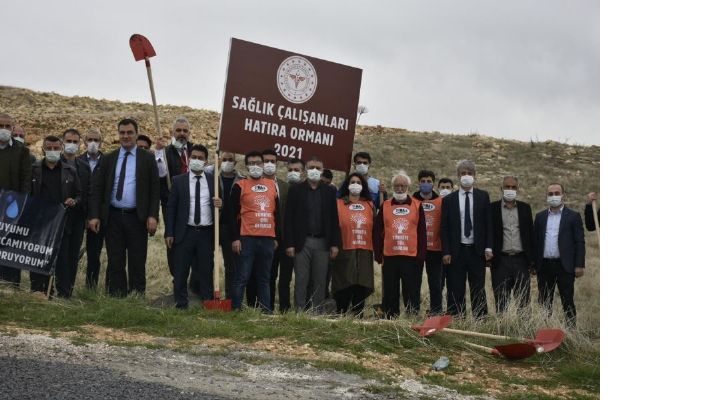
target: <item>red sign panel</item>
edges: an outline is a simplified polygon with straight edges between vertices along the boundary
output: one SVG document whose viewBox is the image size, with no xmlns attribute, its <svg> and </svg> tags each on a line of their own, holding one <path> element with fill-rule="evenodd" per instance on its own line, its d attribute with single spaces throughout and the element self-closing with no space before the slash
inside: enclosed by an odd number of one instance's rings
<svg viewBox="0 0 710 400">
<path fill-rule="evenodd" d="M 232 38 L 218 142 L 219 149 L 241 154 L 273 147 L 281 161 L 297 156 L 307 161 L 314 156 L 322 160 L 326 168 L 344 171 L 349 171 L 354 138 L 362 70 L 311 57 Z"/>
</svg>

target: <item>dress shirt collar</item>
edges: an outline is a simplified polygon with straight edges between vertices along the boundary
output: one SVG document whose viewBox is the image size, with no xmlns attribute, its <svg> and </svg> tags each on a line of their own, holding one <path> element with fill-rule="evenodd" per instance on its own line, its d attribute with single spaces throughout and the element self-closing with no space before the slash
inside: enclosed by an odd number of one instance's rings
<svg viewBox="0 0 710 400">
<path fill-rule="evenodd" d="M 127 150 L 122 146 L 120 148 L 120 156 L 124 156 L 126 152 L 129 152 L 135 156 L 136 154 L 137 147 L 135 144 L 131 149 Z"/>
<path fill-rule="evenodd" d="M 203 171 L 200 175 L 194 173 L 191 169 L 189 172 L 189 178 L 192 182 L 196 176 L 204 177 L 205 175 Z"/>
<path fill-rule="evenodd" d="M 553 211 L 551 208 L 548 208 L 548 215 L 556 215 L 561 214 L 564 209 L 564 203 L 561 208 L 557 211 Z"/>
</svg>

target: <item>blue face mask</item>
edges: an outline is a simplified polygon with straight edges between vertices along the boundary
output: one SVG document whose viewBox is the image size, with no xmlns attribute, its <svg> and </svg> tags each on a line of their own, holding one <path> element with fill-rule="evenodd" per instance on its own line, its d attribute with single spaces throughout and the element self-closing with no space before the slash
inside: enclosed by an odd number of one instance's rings
<svg viewBox="0 0 710 400">
<path fill-rule="evenodd" d="M 433 183 L 420 183 L 419 188 L 420 188 L 420 192 L 425 193 L 431 193 L 433 189 Z"/>
</svg>

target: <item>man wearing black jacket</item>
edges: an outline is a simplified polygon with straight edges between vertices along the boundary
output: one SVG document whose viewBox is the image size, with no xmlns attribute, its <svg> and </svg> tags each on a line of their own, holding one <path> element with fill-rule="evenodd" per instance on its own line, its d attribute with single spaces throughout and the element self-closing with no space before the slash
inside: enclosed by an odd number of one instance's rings
<svg viewBox="0 0 710 400">
<path fill-rule="evenodd" d="M 86 241 L 85 241 L 87 260 L 86 283 L 86 288 L 96 288 L 98 282 L 101 265 L 100 256 L 104 241 L 103 230 L 96 233 L 87 228 L 86 231 Z M 87 132 L 84 139 L 86 150 L 79 158 L 88 164 L 90 172 L 89 187 L 89 192 L 98 173 L 99 169 L 99 161 L 103 155 L 100 150 L 102 141 L 101 135 L 99 130 L 95 128 L 90 128 Z M 85 202 L 87 206 L 87 216 L 88 214 L 88 206 L 91 193 L 88 193 Z"/>
<path fill-rule="evenodd" d="M 441 237 L 442 241 L 442 259 L 446 273 L 447 295 L 447 307 L 450 314 L 458 316 L 465 316 L 466 305 L 465 294 L 466 280 L 468 279 L 471 297 L 472 315 L 479 320 L 488 314 L 485 290 L 486 262 L 493 258 L 493 241 L 489 194 L 485 191 L 474 188 L 476 170 L 474 162 L 470 160 L 462 160 L 457 165 L 457 172 L 460 182 L 461 188 L 443 198 L 442 205 Z"/>
<path fill-rule="evenodd" d="M 294 257 L 295 283 L 295 304 L 297 311 L 304 311 L 309 300 L 316 312 L 320 312 L 324 301 L 327 281 L 328 260 L 336 258 L 341 242 L 336 199 L 336 190 L 333 186 L 322 183 L 321 178 L 323 162 L 315 157 L 306 163 L 307 181 L 292 186 L 289 190 L 284 223 L 284 238 L 287 256 Z M 312 298 L 308 299 L 309 285 L 312 291 Z"/>
<path fill-rule="evenodd" d="M 83 219 L 80 229 L 76 231 L 76 219 L 82 217 L 83 212 L 77 212 L 82 203 L 82 187 L 76 169 L 68 162 L 61 159 L 62 142 L 57 136 L 47 136 L 43 142 L 44 159 L 37 161 L 32 167 L 32 184 L 31 195 L 43 198 L 48 201 L 55 203 L 62 203 L 67 209 L 63 235 L 55 267 L 56 285 L 59 296 L 67 298 L 71 296 L 77 270 L 75 261 L 76 257 L 73 246 L 77 236 L 81 238 L 83 234 Z M 48 291 L 49 276 L 30 272 L 31 290 L 44 292 Z"/>
<path fill-rule="evenodd" d="M 99 172 L 93 183 L 89 214 L 89 226 L 96 234 L 101 228 L 105 230 L 108 265 L 107 269 L 109 294 L 122 297 L 127 295 L 129 291 L 141 294 L 145 292 L 146 283 L 145 266 L 147 254 L 147 243 L 148 235 L 154 235 L 157 228 L 157 220 L 159 211 L 160 191 L 157 163 L 151 153 L 137 147 L 138 123 L 134 120 L 129 118 L 119 121 L 118 126 L 120 148 L 102 157 Z M 126 260 L 128 267 L 128 280 L 126 276 Z"/>
<path fill-rule="evenodd" d="M 492 260 L 491 275 L 497 314 L 506 311 L 511 293 L 517 301 L 521 311 L 529 306 L 530 300 L 530 271 L 533 266 L 533 224 L 532 213 L 530 205 L 517 199 L 519 184 L 518 179 L 513 176 L 505 176 L 501 185 L 502 199 L 491 204 L 493 239 L 493 252 L 495 256 Z"/>
<path fill-rule="evenodd" d="M 554 183 L 548 186 L 547 195 L 547 201 L 549 208 L 538 213 L 535 218 L 534 228 L 535 268 L 538 278 L 539 302 L 551 316 L 555 285 L 558 288 L 567 323 L 569 327 L 574 327 L 576 323 L 576 309 L 574 303 L 574 280 L 583 276 L 585 267 L 585 238 L 580 214 L 564 205 L 564 187 L 558 183 Z"/>
</svg>

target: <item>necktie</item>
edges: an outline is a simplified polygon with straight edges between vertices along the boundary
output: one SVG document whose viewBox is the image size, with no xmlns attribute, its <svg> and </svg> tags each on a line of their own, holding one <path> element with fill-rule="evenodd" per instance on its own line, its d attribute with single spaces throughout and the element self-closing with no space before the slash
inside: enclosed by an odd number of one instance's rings
<svg viewBox="0 0 710 400">
<path fill-rule="evenodd" d="M 181 173 L 187 173 L 188 168 L 188 164 L 187 157 L 185 149 L 182 149 L 181 152 Z"/>
<path fill-rule="evenodd" d="M 116 195 L 116 199 L 120 201 L 122 199 L 125 180 L 126 171 L 127 159 L 131 154 L 131 152 L 125 152 L 124 157 L 121 168 L 119 178 L 117 190 Z"/>
<path fill-rule="evenodd" d="M 472 228 L 472 223 L 470 209 L 470 201 L 469 196 L 472 192 L 464 192 L 466 196 L 465 202 L 464 227 L 464 234 L 467 239 L 471 236 Z"/>
<path fill-rule="evenodd" d="M 201 222 L 201 216 L 200 212 L 201 212 L 200 186 L 200 181 L 201 175 L 196 175 L 195 192 L 195 199 L 194 218 L 194 222 L 195 226 L 199 226 Z"/>
</svg>

